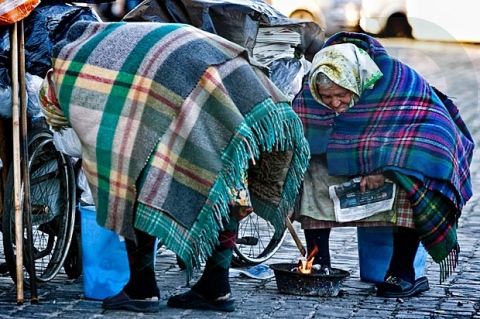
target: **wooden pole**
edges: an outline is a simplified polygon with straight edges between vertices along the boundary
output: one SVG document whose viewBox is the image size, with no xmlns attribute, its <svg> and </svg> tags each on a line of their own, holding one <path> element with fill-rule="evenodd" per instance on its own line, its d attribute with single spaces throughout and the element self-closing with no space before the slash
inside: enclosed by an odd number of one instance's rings
<svg viewBox="0 0 480 319">
<path fill-rule="evenodd" d="M 302 256 L 306 256 L 306 251 L 303 245 L 294 228 L 291 222 L 289 217 L 287 217 L 286 220 L 286 225 L 292 236 Z"/>
<path fill-rule="evenodd" d="M 31 220 L 32 212 L 30 190 L 30 178 L 28 160 L 29 156 L 28 147 L 28 140 L 27 135 L 28 131 L 27 114 L 27 97 L 26 82 L 25 59 L 24 33 L 23 20 L 21 20 L 17 29 L 18 34 L 19 58 L 19 67 L 20 101 L 20 120 L 21 136 L 20 143 L 22 151 L 21 153 L 24 160 L 21 163 L 21 168 L 23 179 L 23 208 L 26 236 L 26 242 L 27 264 L 30 282 L 30 297 L 32 303 L 38 303 L 35 264 L 33 248 L 32 224 Z"/>
<path fill-rule="evenodd" d="M 11 69 L 12 79 L 12 124 L 13 146 L 13 154 L 14 184 L 14 197 L 15 219 L 15 232 L 16 254 L 16 275 L 17 297 L 17 304 L 21 305 L 24 301 L 23 278 L 23 215 L 21 197 L 21 183 L 20 164 L 21 160 L 20 149 L 20 138 L 19 134 L 20 130 L 19 113 L 19 85 L 18 62 L 18 26 L 15 22 L 11 36 L 12 70 Z"/>
</svg>

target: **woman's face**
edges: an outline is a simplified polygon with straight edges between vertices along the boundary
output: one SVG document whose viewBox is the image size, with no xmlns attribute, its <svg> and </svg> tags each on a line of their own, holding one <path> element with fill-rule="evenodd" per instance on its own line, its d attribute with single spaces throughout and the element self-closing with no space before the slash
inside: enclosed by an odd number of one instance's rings
<svg viewBox="0 0 480 319">
<path fill-rule="evenodd" d="M 317 84 L 317 89 L 322 101 L 334 111 L 337 113 L 341 113 L 347 110 L 350 103 L 352 99 L 352 92 L 334 83 L 328 88 L 318 85 Z"/>
</svg>

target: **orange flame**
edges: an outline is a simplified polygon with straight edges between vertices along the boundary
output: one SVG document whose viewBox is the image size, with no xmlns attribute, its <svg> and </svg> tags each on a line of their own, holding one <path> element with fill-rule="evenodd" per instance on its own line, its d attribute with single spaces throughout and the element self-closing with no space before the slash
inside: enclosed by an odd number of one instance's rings
<svg viewBox="0 0 480 319">
<path fill-rule="evenodd" d="M 300 260 L 299 264 L 298 269 L 301 273 L 308 274 L 312 273 L 311 272 L 313 262 L 315 257 L 314 257 L 318 250 L 317 246 L 315 245 L 312 250 L 308 255 L 306 259 L 307 260 Z"/>
</svg>

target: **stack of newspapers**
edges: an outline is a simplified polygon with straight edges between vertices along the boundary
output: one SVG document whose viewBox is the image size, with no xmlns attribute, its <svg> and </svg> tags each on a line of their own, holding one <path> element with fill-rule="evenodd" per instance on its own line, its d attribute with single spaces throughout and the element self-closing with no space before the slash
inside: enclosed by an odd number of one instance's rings
<svg viewBox="0 0 480 319">
<path fill-rule="evenodd" d="M 285 26 L 278 26 L 276 27 L 260 27 L 257 36 L 255 45 L 253 49 L 253 55 L 256 60 L 266 65 L 270 64 L 272 61 L 283 58 L 294 58 L 295 49 L 301 42 L 301 37 L 299 33 Z"/>
</svg>

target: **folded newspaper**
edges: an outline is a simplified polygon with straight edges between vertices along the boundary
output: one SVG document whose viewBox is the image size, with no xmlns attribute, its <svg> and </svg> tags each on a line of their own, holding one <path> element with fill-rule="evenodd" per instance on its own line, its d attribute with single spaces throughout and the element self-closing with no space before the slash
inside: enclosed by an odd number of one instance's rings
<svg viewBox="0 0 480 319">
<path fill-rule="evenodd" d="M 329 195 L 334 204 L 335 217 L 337 222 L 344 222 L 357 221 L 374 215 L 383 212 L 392 210 L 394 203 L 396 191 L 396 185 L 389 180 L 386 180 L 383 186 L 375 189 L 366 189 L 363 194 L 360 190 L 360 185 L 361 177 L 357 177 L 349 181 L 338 185 L 333 185 L 329 187 Z"/>
</svg>

